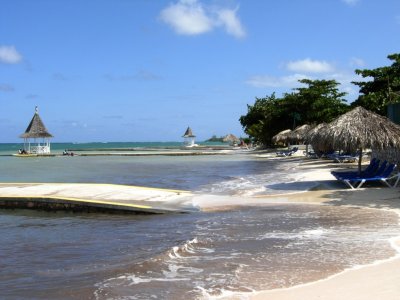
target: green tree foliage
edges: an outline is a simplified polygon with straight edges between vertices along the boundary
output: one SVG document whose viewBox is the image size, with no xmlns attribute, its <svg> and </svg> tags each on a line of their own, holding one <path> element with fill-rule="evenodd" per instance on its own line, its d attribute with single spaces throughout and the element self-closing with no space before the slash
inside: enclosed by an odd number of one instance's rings
<svg viewBox="0 0 400 300">
<path fill-rule="evenodd" d="M 314 80 L 304 79 L 299 81 L 306 87 L 297 88 L 291 93 L 284 94 L 282 98 L 276 98 L 275 94 L 261 98 L 256 98 L 255 105 L 248 105 L 248 111 L 246 115 L 241 116 L 239 120 L 243 127 L 245 132 L 257 142 L 267 145 L 271 144 L 271 138 L 278 132 L 289 128 L 292 129 L 299 125 L 306 124 L 315 124 L 323 122 L 330 122 L 336 117 L 347 111 L 349 106 L 345 102 L 343 98 L 346 95 L 338 90 L 339 83 L 334 80 Z"/>
<path fill-rule="evenodd" d="M 269 144 L 271 137 L 271 130 L 268 129 L 277 125 L 272 122 L 279 117 L 280 113 L 279 111 L 280 107 L 280 99 L 277 99 L 273 93 L 271 96 L 267 96 L 264 98 L 256 98 L 254 105 L 247 105 L 248 110 L 247 114 L 240 117 L 239 121 L 245 129 L 245 132 L 257 142 L 259 142 L 265 145 Z"/>
<path fill-rule="evenodd" d="M 311 124 L 314 123 L 318 124 L 324 122 L 329 122 L 338 116 L 344 113 L 349 109 L 343 97 L 347 94 L 338 90 L 339 83 L 334 80 L 314 80 L 304 79 L 299 81 L 300 82 L 306 85 L 306 87 L 297 88 L 295 94 L 297 98 L 297 103 L 299 103 L 300 110 L 298 112 L 302 119 L 303 123 Z"/>
<path fill-rule="evenodd" d="M 352 107 L 361 106 L 369 110 L 385 116 L 386 114 L 387 104 L 400 102 L 400 54 L 387 55 L 389 60 L 393 61 L 392 65 L 378 68 L 370 70 L 366 69 L 362 70 L 356 70 L 355 72 L 365 78 L 370 78 L 370 81 L 358 82 L 352 82 L 359 86 L 361 95 L 352 103 Z"/>
</svg>

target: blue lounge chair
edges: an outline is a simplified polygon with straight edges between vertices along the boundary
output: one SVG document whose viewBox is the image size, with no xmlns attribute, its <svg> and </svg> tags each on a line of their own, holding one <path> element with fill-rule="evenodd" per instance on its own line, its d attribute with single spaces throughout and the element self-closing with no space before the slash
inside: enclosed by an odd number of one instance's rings
<svg viewBox="0 0 400 300">
<path fill-rule="evenodd" d="M 338 156 L 333 159 L 335 163 L 336 162 L 341 163 L 350 162 L 348 163 L 352 162 L 356 162 L 358 159 L 358 157 L 351 155 L 340 155 Z"/>
<path fill-rule="evenodd" d="M 379 162 L 374 164 L 367 170 L 367 169 L 360 173 L 359 175 L 358 171 L 350 172 L 339 173 L 339 172 L 335 173 L 331 173 L 339 180 L 350 179 L 364 178 L 368 177 L 381 176 L 386 169 L 387 165 L 387 161 L 385 161 L 380 165 L 379 166 Z"/>
<path fill-rule="evenodd" d="M 370 175 L 375 174 L 378 169 L 380 161 L 381 160 L 375 159 L 377 158 L 372 158 L 369 164 L 361 173 L 362 176 Z M 351 175 L 355 176 L 359 175 L 358 172 L 359 171 L 332 171 L 331 174 L 337 178 L 340 177 Z"/>
<path fill-rule="evenodd" d="M 395 174 L 397 175 L 392 175 L 393 172 L 396 167 L 396 164 L 391 164 L 387 167 L 386 167 L 382 173 L 374 176 L 368 177 L 358 177 L 342 179 L 343 182 L 353 189 L 361 188 L 364 183 L 367 182 L 378 181 L 382 182 L 388 186 L 389 187 L 395 187 L 397 186 L 399 181 L 400 181 L 400 173 Z M 397 178 L 393 185 L 390 184 L 389 181 L 396 178 Z"/>
<path fill-rule="evenodd" d="M 290 156 L 296 152 L 297 152 L 298 148 L 299 147 L 293 147 L 292 149 L 283 151 L 276 152 L 276 155 L 280 157 L 283 157 Z"/>
<path fill-rule="evenodd" d="M 335 162 L 337 163 L 354 162 L 358 161 L 359 157 L 359 154 L 357 153 L 346 153 L 342 154 L 335 152 L 326 155 L 326 158 L 331 159 Z"/>
<path fill-rule="evenodd" d="M 387 167 L 387 161 L 384 161 L 377 169 L 371 172 L 362 174 L 350 174 L 339 176 L 337 176 L 337 179 L 340 180 L 355 180 L 361 178 L 369 178 L 378 176 L 382 176 L 385 171 Z"/>
</svg>

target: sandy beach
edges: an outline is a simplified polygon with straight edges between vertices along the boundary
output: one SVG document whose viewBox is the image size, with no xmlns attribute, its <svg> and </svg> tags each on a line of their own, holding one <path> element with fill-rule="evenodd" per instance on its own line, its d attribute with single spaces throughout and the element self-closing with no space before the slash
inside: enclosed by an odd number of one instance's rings
<svg viewBox="0 0 400 300">
<path fill-rule="evenodd" d="M 358 299 L 369 300 L 383 299 L 388 300 L 400 299 L 400 239 L 390 241 L 392 245 L 397 251 L 397 255 L 386 260 L 375 262 L 371 264 L 350 269 L 321 280 L 289 288 L 257 292 L 249 298 L 253 299 L 260 299 L 287 300 L 291 299 L 302 300 L 324 299 L 328 300 L 345 299 Z M 332 166 L 320 161 L 306 161 L 300 166 L 305 170 L 314 169 L 310 172 L 305 172 L 304 180 L 316 181 L 320 184 L 313 190 L 282 197 L 262 197 L 263 201 L 282 201 L 346 206 L 356 206 L 364 208 L 383 209 L 400 213 L 400 200 L 398 188 L 376 187 L 369 187 L 358 190 L 350 190 L 343 185 L 334 181 L 330 173 Z"/>
</svg>

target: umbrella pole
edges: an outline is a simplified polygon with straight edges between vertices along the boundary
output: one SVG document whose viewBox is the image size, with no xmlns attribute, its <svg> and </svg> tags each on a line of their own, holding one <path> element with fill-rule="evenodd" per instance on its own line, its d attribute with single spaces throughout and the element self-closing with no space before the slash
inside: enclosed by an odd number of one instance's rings
<svg viewBox="0 0 400 300">
<path fill-rule="evenodd" d="M 358 167 L 358 171 L 359 175 L 361 175 L 361 171 L 362 155 L 362 148 L 360 148 L 359 151 Z"/>
</svg>

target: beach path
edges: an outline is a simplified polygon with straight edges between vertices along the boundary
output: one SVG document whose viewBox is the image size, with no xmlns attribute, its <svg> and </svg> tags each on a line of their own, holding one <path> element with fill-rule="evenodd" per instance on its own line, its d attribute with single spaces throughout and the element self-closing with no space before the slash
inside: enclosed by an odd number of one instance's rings
<svg viewBox="0 0 400 300">
<path fill-rule="evenodd" d="M 95 210 L 148 213 L 184 212 L 193 211 L 194 209 L 191 203 L 192 194 L 187 191 L 162 189 L 112 184 L 76 183 L 0 183 L 0 207 L 7 208 L 31 208 L 76 210 Z"/>
</svg>

